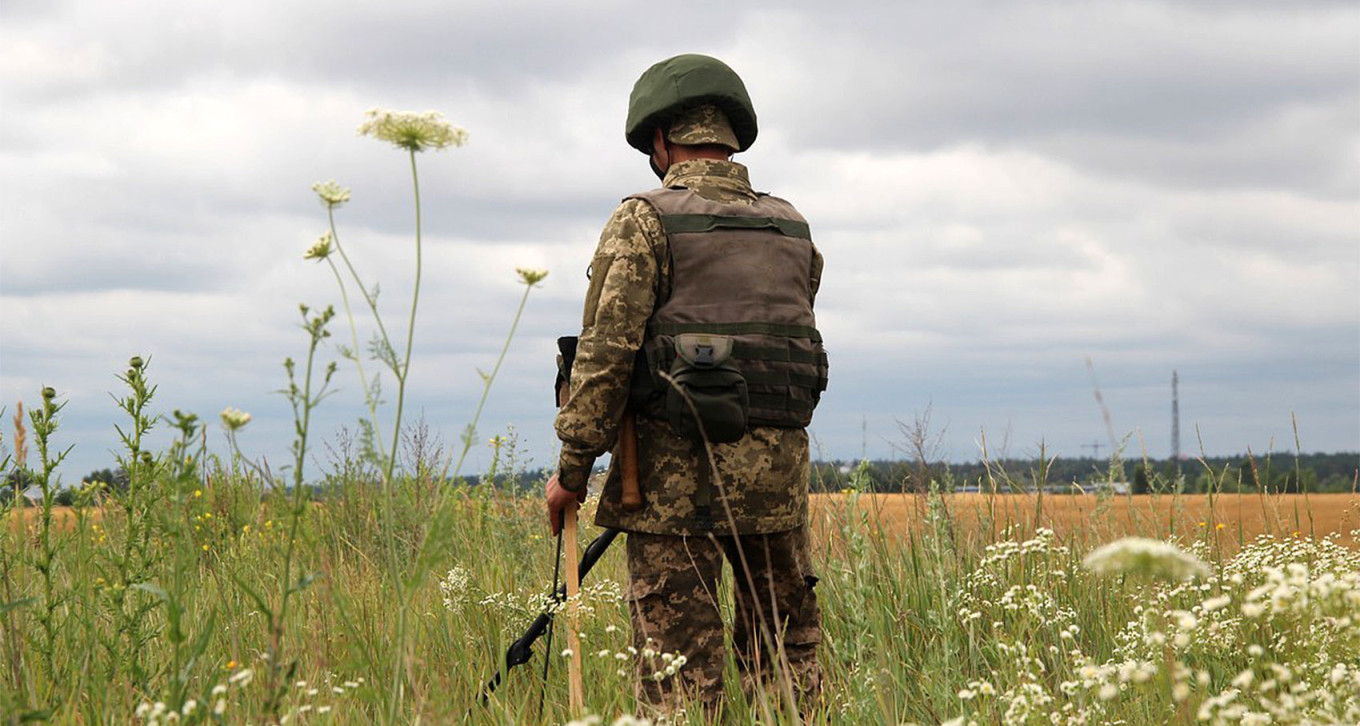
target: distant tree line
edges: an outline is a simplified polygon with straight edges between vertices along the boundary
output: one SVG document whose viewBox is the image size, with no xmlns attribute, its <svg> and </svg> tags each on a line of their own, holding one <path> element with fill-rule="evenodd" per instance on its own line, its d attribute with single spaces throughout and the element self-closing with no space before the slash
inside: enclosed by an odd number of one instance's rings
<svg viewBox="0 0 1360 726">
<path fill-rule="evenodd" d="M 813 462 L 810 485 L 813 491 L 837 492 L 849 489 L 887 493 L 910 493 L 969 490 L 1006 492 L 1073 491 L 1075 486 L 1118 484 L 1135 494 L 1154 493 L 1253 492 L 1282 493 L 1356 491 L 1360 469 L 1360 452 L 1298 454 L 1285 452 L 1266 455 L 1242 455 L 1186 460 L 1059 458 L 1048 460 L 1007 458 L 985 462 L 956 463 L 895 460 L 852 461 L 842 460 Z M 552 471 L 542 468 L 463 477 L 463 484 L 473 487 L 486 485 L 519 493 L 539 492 Z M 8 503 L 35 484 L 27 469 L 11 469 L 0 483 L 0 503 Z M 125 492 L 128 479 L 123 469 L 95 469 L 80 480 L 82 484 L 99 481 L 111 491 Z M 73 505 L 80 488 L 67 486 L 56 494 L 57 505 Z M 317 487 L 317 496 L 323 496 L 324 487 Z"/>
<path fill-rule="evenodd" d="M 1360 462 L 1360 452 L 1296 454 L 1289 452 L 1264 455 L 1240 455 L 1186 460 L 1059 458 L 1043 461 L 1036 459 L 1008 459 L 965 463 L 877 460 L 864 463 L 852 461 L 815 462 L 811 482 L 814 491 L 838 491 L 848 488 L 881 492 L 926 492 L 933 487 L 941 491 L 972 490 L 1005 492 L 1046 490 L 1061 491 L 1084 485 L 1117 484 L 1135 493 L 1202 493 L 1207 491 L 1288 493 L 1356 491 Z"/>
</svg>

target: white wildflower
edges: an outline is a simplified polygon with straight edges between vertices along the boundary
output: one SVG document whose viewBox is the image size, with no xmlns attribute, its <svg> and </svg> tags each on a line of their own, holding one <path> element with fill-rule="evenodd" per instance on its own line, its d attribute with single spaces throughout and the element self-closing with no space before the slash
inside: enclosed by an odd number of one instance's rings
<svg viewBox="0 0 1360 726">
<path fill-rule="evenodd" d="M 253 679 L 253 670 L 249 669 L 244 669 L 234 674 L 228 679 L 230 683 L 243 687 L 249 684 Z"/>
<path fill-rule="evenodd" d="M 1119 574 L 1144 576 L 1172 580 L 1184 580 L 1207 576 L 1210 572 L 1207 565 L 1192 555 L 1167 542 L 1135 537 L 1127 537 L 1105 545 L 1090 553 L 1082 562 L 1085 568 L 1098 574 Z"/>
<path fill-rule="evenodd" d="M 221 420 L 225 428 L 230 431 L 236 431 L 244 427 L 250 422 L 252 418 L 251 414 L 232 407 L 228 407 L 220 413 Z"/>
<path fill-rule="evenodd" d="M 333 209 L 342 205 L 350 200 L 350 190 L 342 187 L 336 182 L 331 180 L 323 182 L 317 182 L 312 185 L 312 189 L 326 206 Z"/>
<path fill-rule="evenodd" d="M 532 288 L 548 276 L 548 270 L 541 270 L 522 268 L 516 268 L 521 283 Z"/>
<path fill-rule="evenodd" d="M 325 231 L 318 239 L 307 251 L 304 255 L 304 259 L 313 259 L 319 261 L 326 259 L 331 254 L 333 237 L 331 231 Z"/>
<path fill-rule="evenodd" d="M 357 133 L 391 143 L 400 148 L 413 152 L 462 146 L 467 142 L 468 135 L 465 129 L 453 125 L 445 121 L 442 114 L 434 111 L 420 113 L 372 109 L 367 112 L 368 120 L 359 126 Z"/>
<path fill-rule="evenodd" d="M 468 571 L 460 566 L 456 566 L 449 570 L 445 578 L 439 582 L 439 588 L 443 596 L 443 603 L 447 610 L 454 610 L 465 602 L 470 577 Z"/>
</svg>

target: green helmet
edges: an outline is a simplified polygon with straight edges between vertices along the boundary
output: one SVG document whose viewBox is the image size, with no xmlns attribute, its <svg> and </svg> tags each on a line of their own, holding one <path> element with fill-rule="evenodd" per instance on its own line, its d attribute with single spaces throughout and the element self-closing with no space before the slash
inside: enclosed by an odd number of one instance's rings
<svg viewBox="0 0 1360 726">
<path fill-rule="evenodd" d="M 756 114 L 741 78 L 722 61 L 706 55 L 684 54 L 661 61 L 645 71 L 635 84 L 630 96 L 625 136 L 629 145 L 647 154 L 651 154 L 653 129 L 669 122 L 690 108 L 703 104 L 711 104 L 722 110 L 727 117 L 738 140 L 740 152 L 749 148 L 758 134 Z"/>
</svg>

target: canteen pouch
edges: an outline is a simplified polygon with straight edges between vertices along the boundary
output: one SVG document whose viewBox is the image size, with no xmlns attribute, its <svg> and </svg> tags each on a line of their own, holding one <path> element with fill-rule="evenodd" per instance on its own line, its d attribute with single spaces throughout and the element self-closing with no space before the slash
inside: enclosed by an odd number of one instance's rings
<svg viewBox="0 0 1360 726">
<path fill-rule="evenodd" d="M 727 336 L 687 333 L 676 336 L 674 340 L 675 358 L 669 370 L 670 382 L 666 389 L 665 406 L 666 417 L 675 433 L 694 441 L 707 440 L 714 443 L 730 443 L 740 440 L 746 434 L 749 414 L 749 397 L 745 377 L 732 363 L 733 339 Z"/>
</svg>

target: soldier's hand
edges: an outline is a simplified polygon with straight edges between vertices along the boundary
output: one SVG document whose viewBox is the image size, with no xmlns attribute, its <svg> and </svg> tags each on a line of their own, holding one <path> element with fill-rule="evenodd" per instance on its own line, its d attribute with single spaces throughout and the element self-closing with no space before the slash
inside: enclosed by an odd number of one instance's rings
<svg viewBox="0 0 1360 726">
<path fill-rule="evenodd" d="M 562 487 L 559 482 L 558 474 L 554 473 L 547 483 L 545 493 L 546 497 L 550 530 L 554 537 L 558 534 L 564 522 L 564 513 L 569 506 L 575 508 L 586 499 L 586 491 L 584 487 L 578 492 L 572 492 Z"/>
</svg>

